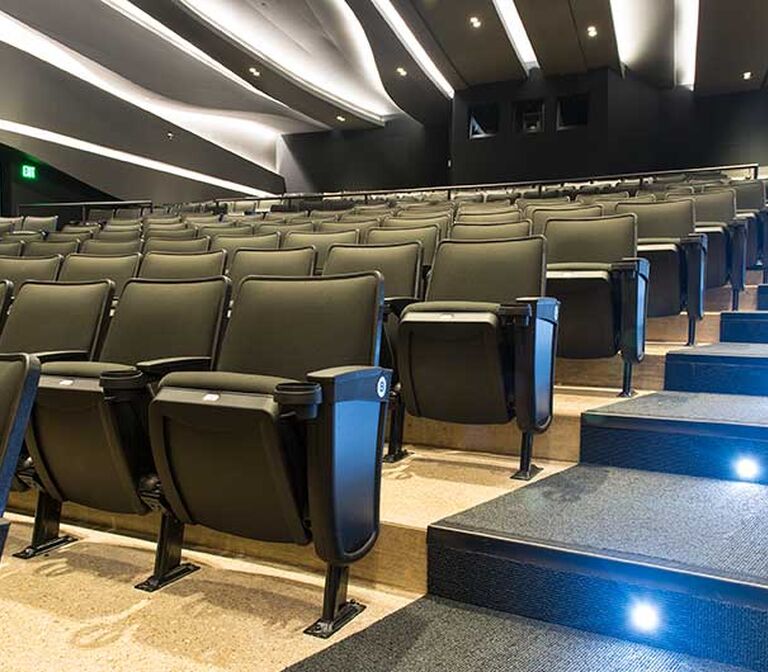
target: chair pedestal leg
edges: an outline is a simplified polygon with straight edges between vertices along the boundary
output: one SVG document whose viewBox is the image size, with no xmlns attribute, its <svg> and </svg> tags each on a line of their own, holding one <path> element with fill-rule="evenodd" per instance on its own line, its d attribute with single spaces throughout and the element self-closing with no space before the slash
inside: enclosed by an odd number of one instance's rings
<svg viewBox="0 0 768 672">
<path fill-rule="evenodd" d="M 145 592 L 154 592 L 166 586 L 199 569 L 200 568 L 192 563 L 180 563 L 185 525 L 168 514 L 163 512 L 156 550 L 154 574 L 144 581 L 134 587 Z"/>
<path fill-rule="evenodd" d="M 400 461 L 410 453 L 403 448 L 403 439 L 405 416 L 405 406 L 401 396 L 398 391 L 394 391 L 390 398 L 391 416 L 389 432 L 388 453 L 383 457 L 383 461 L 387 463 L 394 463 Z"/>
<path fill-rule="evenodd" d="M 688 326 L 688 337 L 686 345 L 691 346 L 695 345 L 697 325 L 696 319 L 689 317 Z"/>
<path fill-rule="evenodd" d="M 623 374 L 622 389 L 618 397 L 625 398 L 633 397 L 634 393 L 632 387 L 633 367 L 633 363 L 625 360 L 623 363 Z"/>
<path fill-rule="evenodd" d="M 732 303 L 731 307 L 732 311 L 738 311 L 740 303 L 740 291 L 734 287 L 732 290 Z"/>
<path fill-rule="evenodd" d="M 365 606 L 353 600 L 347 600 L 347 592 L 349 573 L 349 567 L 329 564 L 327 568 L 326 575 L 322 616 L 319 620 L 304 630 L 304 634 L 324 639 L 329 638 L 363 611 Z"/>
<path fill-rule="evenodd" d="M 48 553 L 53 550 L 78 540 L 70 535 L 59 536 L 62 503 L 51 497 L 45 492 L 40 490 L 38 496 L 32 539 L 32 543 L 20 552 L 13 554 L 15 557 L 26 560 Z"/>
<path fill-rule="evenodd" d="M 533 447 L 533 440 L 534 436 L 532 432 L 524 432 L 522 435 L 520 455 L 520 469 L 510 478 L 517 480 L 529 481 L 543 470 L 532 463 Z"/>
</svg>

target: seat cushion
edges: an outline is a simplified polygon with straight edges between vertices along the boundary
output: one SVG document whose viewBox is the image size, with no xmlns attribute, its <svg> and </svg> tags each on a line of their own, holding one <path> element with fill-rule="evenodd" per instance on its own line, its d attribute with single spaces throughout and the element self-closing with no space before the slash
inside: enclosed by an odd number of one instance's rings
<svg viewBox="0 0 768 672">
<path fill-rule="evenodd" d="M 221 391 L 249 393 L 256 394 L 272 394 L 278 384 L 283 383 L 298 382 L 294 380 L 279 377 L 212 371 L 204 371 L 200 372 L 179 372 L 166 375 L 160 382 L 160 389 L 169 387 Z"/>
<path fill-rule="evenodd" d="M 42 375 L 63 376 L 78 378 L 98 378 L 104 373 L 108 371 L 135 371 L 135 367 L 129 365 L 106 362 L 59 361 L 61 362 L 49 362 L 42 365 Z"/>
</svg>

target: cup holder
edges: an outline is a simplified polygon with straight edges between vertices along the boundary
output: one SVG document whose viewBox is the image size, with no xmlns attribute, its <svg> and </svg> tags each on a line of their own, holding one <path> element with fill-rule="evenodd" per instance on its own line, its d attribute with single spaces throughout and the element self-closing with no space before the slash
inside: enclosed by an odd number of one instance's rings
<svg viewBox="0 0 768 672">
<path fill-rule="evenodd" d="M 116 370 L 103 372 L 100 377 L 100 385 L 106 391 L 116 392 L 137 390 L 146 386 L 147 380 L 145 374 L 137 369 L 131 369 L 127 370 Z"/>
<path fill-rule="evenodd" d="M 273 397 L 275 402 L 294 411 L 299 419 L 314 419 L 317 415 L 317 409 L 322 400 L 322 393 L 321 386 L 316 383 L 290 382 L 277 384 Z"/>
</svg>

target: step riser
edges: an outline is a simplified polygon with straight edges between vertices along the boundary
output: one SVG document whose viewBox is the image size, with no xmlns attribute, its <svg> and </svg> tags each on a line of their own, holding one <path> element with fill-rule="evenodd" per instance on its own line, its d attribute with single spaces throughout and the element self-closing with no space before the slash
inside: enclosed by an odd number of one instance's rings
<svg viewBox="0 0 768 672">
<path fill-rule="evenodd" d="M 431 535 L 428 554 L 430 593 L 437 596 L 554 623 L 759 670 L 768 670 L 768 611 L 741 603 L 709 600 L 696 595 L 670 589 L 662 584 L 650 584 L 646 581 L 619 580 L 608 566 L 615 561 L 608 561 L 589 572 L 575 571 L 567 566 L 569 559 L 553 557 L 547 559 L 531 557 L 532 549 L 524 550 L 520 558 L 506 557 L 478 549 L 467 548 L 466 539 L 455 548 L 447 539 L 437 540 Z M 652 635 L 641 634 L 631 626 L 630 610 L 637 601 L 651 603 L 658 608 L 661 620 L 660 628 Z"/>
<path fill-rule="evenodd" d="M 768 465 L 768 432 L 765 440 L 753 438 L 705 434 L 702 426 L 691 423 L 684 427 L 678 427 L 678 431 L 656 431 L 597 426 L 583 422 L 581 432 L 581 462 L 586 464 L 601 465 L 727 480 L 739 480 L 734 467 L 739 459 L 747 457 L 763 465 Z M 752 482 L 768 483 L 768 470 L 764 469 Z"/>
<path fill-rule="evenodd" d="M 759 285 L 757 291 L 757 310 L 768 310 L 768 285 Z"/>
<path fill-rule="evenodd" d="M 691 392 L 704 392 L 728 394 L 758 396 L 768 395 L 768 367 L 755 364 L 753 359 L 745 359 L 744 365 L 716 363 L 709 364 L 700 362 L 676 361 L 673 357 L 667 359 L 665 367 L 664 390 Z"/>
<path fill-rule="evenodd" d="M 764 343 L 768 343 L 768 313 L 749 313 L 745 314 L 733 313 L 725 313 L 721 319 L 720 336 L 720 342 Z"/>
<path fill-rule="evenodd" d="M 684 313 L 676 316 L 652 318 L 648 318 L 646 337 L 648 341 L 674 343 L 683 343 L 687 342 L 688 320 Z M 720 341 L 720 313 L 705 313 L 703 320 L 699 321 L 697 327 L 697 343 L 714 343 Z"/>
</svg>

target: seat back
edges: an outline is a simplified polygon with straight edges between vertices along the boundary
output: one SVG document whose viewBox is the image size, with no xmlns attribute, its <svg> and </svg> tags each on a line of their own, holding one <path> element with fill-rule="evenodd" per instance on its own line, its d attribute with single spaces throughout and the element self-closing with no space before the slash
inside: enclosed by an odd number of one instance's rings
<svg viewBox="0 0 768 672">
<path fill-rule="evenodd" d="M 584 263 L 610 264 L 628 258 L 637 256 L 637 223 L 635 214 L 628 214 L 602 217 L 573 219 L 567 218 L 554 218 L 546 221 L 545 236 L 547 240 L 547 256 L 549 264 Z"/>
<path fill-rule="evenodd" d="M 188 228 L 180 229 L 170 229 L 154 227 L 147 227 L 144 231 L 145 238 L 160 238 L 168 240 L 172 239 L 177 240 L 187 240 L 195 238 L 197 232 L 193 229 Z"/>
<path fill-rule="evenodd" d="M 147 279 L 194 279 L 205 278 L 222 275 L 225 269 L 226 251 L 220 250 L 213 252 L 191 253 L 166 253 L 152 252 L 145 255 L 140 267 L 139 277 Z"/>
<path fill-rule="evenodd" d="M 590 205 L 597 202 L 626 200 L 630 198 L 630 195 L 628 191 L 624 191 L 608 193 L 596 192 L 592 193 L 580 193 L 576 198 L 576 202 L 577 202 L 583 205 Z"/>
<path fill-rule="evenodd" d="M 0 226 L 4 227 L 4 229 L 10 231 L 17 230 L 21 229 L 24 219 L 23 215 L 18 217 L 0 217 Z"/>
<path fill-rule="evenodd" d="M 603 215 L 609 215 L 616 214 L 619 203 L 652 203 L 657 201 L 657 200 L 654 194 L 646 194 L 626 199 L 606 199 L 602 196 L 595 202 L 603 207 Z"/>
<path fill-rule="evenodd" d="M 159 237 L 151 237 L 146 239 L 143 249 L 144 253 L 155 252 L 166 252 L 187 253 L 204 252 L 208 251 L 210 243 L 210 238 L 207 236 L 199 238 L 182 239 Z"/>
<path fill-rule="evenodd" d="M 43 233 L 31 231 L 25 232 L 21 231 L 17 231 L 2 235 L 2 241 L 6 242 L 13 241 L 18 241 L 29 242 L 37 240 L 43 241 L 44 237 Z"/>
<path fill-rule="evenodd" d="M 139 238 L 128 241 L 116 241 L 97 239 L 85 240 L 81 245 L 80 252 L 85 254 L 106 255 L 125 255 L 139 253 L 141 246 L 141 242 Z"/>
<path fill-rule="evenodd" d="M 331 246 L 323 271 L 323 275 L 343 275 L 375 270 L 381 273 L 384 279 L 384 292 L 386 297 L 418 297 L 419 293 L 423 251 L 420 241 L 387 245 L 369 245 L 365 246 L 338 244 Z"/>
<path fill-rule="evenodd" d="M 49 243 L 56 243 L 76 241 L 80 243 L 84 240 L 92 238 L 93 236 L 92 232 L 85 230 L 78 232 L 54 232 L 47 235 L 45 241 Z"/>
<path fill-rule="evenodd" d="M 32 280 L 45 281 L 54 281 L 58 274 L 62 260 L 62 256 L 56 255 L 49 257 L 0 257 L 0 279 L 9 280 L 17 291 L 23 282 Z"/>
<path fill-rule="evenodd" d="M 694 195 L 695 211 L 697 222 L 716 222 L 729 223 L 733 221 L 736 216 L 736 191 L 733 189 L 722 189 L 718 190 L 708 191 Z"/>
<path fill-rule="evenodd" d="M 196 216 L 189 216 L 185 218 L 185 222 L 190 226 L 195 225 L 203 225 L 219 223 L 221 221 L 219 215 L 200 215 Z"/>
<path fill-rule="evenodd" d="M 210 277 L 199 280 L 152 280 L 133 278 L 126 283 L 121 298 L 111 322 L 99 357 L 100 361 L 132 365 L 139 362 L 165 358 L 213 356 L 230 295 L 230 281 L 223 277 Z"/>
<path fill-rule="evenodd" d="M 248 236 L 253 235 L 254 230 L 251 225 L 244 225 L 240 226 L 205 226 L 197 228 L 196 233 L 200 238 L 206 236 L 211 237 L 222 234 L 234 236 Z"/>
<path fill-rule="evenodd" d="M 521 297 L 538 297 L 544 294 L 546 278 L 546 243 L 542 236 L 505 241 L 443 240 L 438 247 L 426 297 L 428 301 L 477 301 L 503 304 L 512 302 Z"/>
<path fill-rule="evenodd" d="M 78 251 L 80 242 L 76 239 L 66 242 L 31 241 L 25 244 L 23 251 L 24 257 L 48 257 L 54 255 L 60 255 L 65 256 Z"/>
<path fill-rule="evenodd" d="M 359 242 L 364 242 L 366 238 L 368 231 L 379 226 L 379 221 L 376 219 L 362 219 L 358 220 L 328 221 L 321 221 L 316 227 L 317 231 L 323 233 L 333 233 L 353 231 L 359 231 Z"/>
<path fill-rule="evenodd" d="M 7 257 L 17 257 L 22 256 L 24 242 L 19 240 L 13 241 L 4 241 L 0 240 L 0 256 Z"/>
<path fill-rule="evenodd" d="M 331 367 L 354 365 L 374 365 L 378 363 L 380 340 L 380 313 L 383 303 L 383 279 L 377 271 L 347 276 L 335 276 L 308 278 L 247 278 L 242 282 L 234 304 L 216 368 L 222 371 L 258 374 L 303 380 L 309 372 Z"/>
<path fill-rule="evenodd" d="M 255 233 L 263 235 L 266 234 L 279 233 L 283 236 L 292 231 L 298 231 L 309 232 L 313 231 L 314 226 L 310 223 L 300 224 L 273 223 L 272 221 L 265 221 L 265 223 L 258 226 Z"/>
<path fill-rule="evenodd" d="M 142 256 L 138 253 L 125 255 L 107 255 L 103 256 L 79 253 L 70 255 L 64 260 L 59 276 L 59 281 L 80 282 L 108 279 L 114 283 L 114 292 L 116 299 L 120 296 L 127 281 L 131 278 L 136 276 Z"/>
<path fill-rule="evenodd" d="M 502 211 L 487 214 L 476 212 L 472 212 L 468 213 L 460 212 L 455 221 L 456 224 L 476 225 L 495 224 L 507 224 L 521 221 L 524 215 L 519 210 L 510 208 Z"/>
<path fill-rule="evenodd" d="M 122 219 L 114 218 L 107 221 L 104 228 L 115 229 L 124 229 L 132 230 L 141 229 L 143 224 L 142 220 L 140 218 Z"/>
<path fill-rule="evenodd" d="M 519 210 L 510 204 L 509 200 L 506 201 L 498 201 L 489 203 L 464 201 L 459 204 L 457 210 L 457 216 L 461 216 L 507 214 Z"/>
<path fill-rule="evenodd" d="M 382 223 L 382 227 L 387 228 L 395 227 L 400 228 L 410 227 L 411 228 L 421 228 L 425 226 L 435 225 L 439 227 L 441 238 L 447 237 L 450 225 L 452 221 L 452 217 L 448 215 L 444 215 L 433 217 L 416 217 L 409 213 L 406 216 L 399 212 L 397 216 L 384 219 Z"/>
<path fill-rule="evenodd" d="M 232 281 L 235 292 L 245 277 L 253 275 L 261 276 L 292 277 L 310 276 L 314 274 L 316 265 L 316 252 L 313 247 L 309 247 L 279 250 L 271 249 L 252 249 L 240 248 L 235 251 L 229 271 L 229 275 Z"/>
<path fill-rule="evenodd" d="M 695 223 L 694 198 L 681 199 L 673 201 L 647 202 L 640 202 L 636 199 L 617 203 L 616 214 L 633 213 L 637 215 L 638 239 L 661 238 L 682 238 L 694 232 Z"/>
<path fill-rule="evenodd" d="M 113 231 L 103 230 L 95 234 L 95 239 L 100 241 L 109 242 L 124 242 L 139 241 L 141 237 L 141 230 L 111 230 Z"/>
<path fill-rule="evenodd" d="M 432 266 L 440 235 L 440 228 L 436 225 L 411 228 L 377 228 L 369 230 L 366 242 L 370 244 L 384 244 L 389 245 L 399 243 L 417 241 L 421 243 L 423 250 L 423 262 L 425 266 Z"/>
<path fill-rule="evenodd" d="M 123 208 L 117 208 L 115 212 L 115 219 L 137 219 L 141 218 L 142 214 L 142 207 L 125 207 Z"/>
<path fill-rule="evenodd" d="M 451 232 L 451 239 L 458 240 L 478 239 L 483 240 L 508 239 L 523 238 L 531 235 L 531 223 L 528 219 L 520 222 L 503 224 L 488 224 L 484 225 L 462 224 L 457 224 L 452 227 Z"/>
<path fill-rule="evenodd" d="M 535 205 L 537 206 L 548 207 L 560 205 L 567 205 L 571 203 L 569 196 L 559 196 L 557 197 L 520 197 L 515 203 L 516 207 L 523 212 L 530 206 Z"/>
<path fill-rule="evenodd" d="M 26 216 L 22 225 L 22 230 L 27 231 L 52 232 L 56 230 L 58 221 L 58 216 L 38 217 Z"/>
<path fill-rule="evenodd" d="M 281 236 L 277 233 L 271 233 L 273 234 L 241 236 L 217 235 L 211 241 L 210 247 L 211 251 L 224 250 L 227 252 L 227 260 L 226 269 L 230 269 L 236 251 L 240 249 L 278 249 Z"/>
<path fill-rule="evenodd" d="M 316 251 L 316 267 L 318 272 L 322 271 L 330 246 L 334 244 L 357 244 L 359 232 L 355 229 L 350 231 L 330 232 L 289 232 L 283 241 L 281 247 L 284 249 L 288 249 L 312 246 Z"/>
<path fill-rule="evenodd" d="M 532 222 L 532 233 L 535 235 L 542 235 L 544 231 L 545 225 L 547 220 L 554 217 L 563 218 L 574 218 L 597 217 L 603 215 L 603 209 L 599 204 L 588 206 L 581 206 L 562 208 L 541 208 L 532 206 L 527 208 L 527 212 Z"/>
<path fill-rule="evenodd" d="M 26 282 L 17 289 L 12 309 L 9 314 L 5 326 L 0 334 L 0 353 L 23 352 L 31 354 L 59 351 L 82 351 L 86 360 L 94 356 L 102 330 L 108 318 L 114 291 L 113 283 L 109 279 L 90 282 Z"/>
<path fill-rule="evenodd" d="M 763 210 L 766 206 L 765 182 L 761 180 L 749 180 L 747 181 L 738 181 L 731 184 L 736 193 L 737 207 L 740 210 Z"/>
<path fill-rule="evenodd" d="M 161 215 L 157 213 L 154 213 L 150 216 L 145 217 L 143 221 L 146 226 L 160 225 L 161 226 L 183 224 L 180 216 L 171 214 Z M 182 225 L 183 229 L 186 225 Z"/>
</svg>

